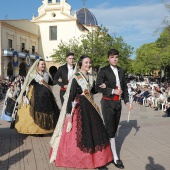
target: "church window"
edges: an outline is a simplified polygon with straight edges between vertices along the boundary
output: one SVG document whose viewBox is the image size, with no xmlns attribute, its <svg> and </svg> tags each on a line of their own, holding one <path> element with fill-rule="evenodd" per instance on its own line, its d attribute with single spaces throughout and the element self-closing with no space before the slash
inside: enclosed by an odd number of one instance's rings
<svg viewBox="0 0 170 170">
<path fill-rule="evenodd" d="M 52 3 L 52 0 L 48 0 L 48 3 Z"/>
<path fill-rule="evenodd" d="M 57 26 L 50 26 L 49 29 L 49 35 L 50 37 L 49 36 L 50 40 L 57 40 Z"/>
<path fill-rule="evenodd" d="M 35 54 L 35 46 L 32 46 L 32 54 Z"/>
<path fill-rule="evenodd" d="M 10 39 L 8 39 L 8 48 L 11 49 L 12 49 L 12 40 Z"/>
<path fill-rule="evenodd" d="M 21 43 L 21 51 L 24 52 L 25 50 L 25 43 Z"/>
</svg>

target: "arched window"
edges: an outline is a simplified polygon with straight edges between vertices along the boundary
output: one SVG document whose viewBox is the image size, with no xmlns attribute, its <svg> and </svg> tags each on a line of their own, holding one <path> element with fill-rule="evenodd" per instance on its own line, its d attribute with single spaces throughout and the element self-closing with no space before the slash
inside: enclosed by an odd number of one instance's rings
<svg viewBox="0 0 170 170">
<path fill-rule="evenodd" d="M 26 76 L 26 66 L 25 62 L 22 62 L 19 67 L 19 75 L 22 76 Z"/>
<path fill-rule="evenodd" d="M 8 67 L 7 72 L 8 77 L 9 76 L 13 75 L 13 74 L 12 61 L 10 61 L 7 66 Z"/>
</svg>

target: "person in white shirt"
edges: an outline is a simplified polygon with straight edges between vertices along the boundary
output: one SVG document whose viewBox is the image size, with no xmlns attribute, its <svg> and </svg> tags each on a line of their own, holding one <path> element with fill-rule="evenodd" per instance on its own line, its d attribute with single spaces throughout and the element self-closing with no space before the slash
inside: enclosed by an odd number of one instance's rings
<svg viewBox="0 0 170 170">
<path fill-rule="evenodd" d="M 68 62 L 60 67 L 59 68 L 55 76 L 54 77 L 54 85 L 58 84 L 60 87 L 60 96 L 61 104 L 63 104 L 64 100 L 64 95 L 66 91 L 68 84 L 69 80 L 72 76 L 74 68 L 74 53 L 69 52 L 68 54 L 67 52 L 66 58 L 66 62 Z"/>
<path fill-rule="evenodd" d="M 125 77 L 125 72 L 122 68 L 117 66 L 119 57 L 119 53 L 116 49 L 112 49 L 108 51 L 107 57 L 109 64 L 109 65 L 101 69 L 98 75 L 96 83 L 96 89 L 97 91 L 102 93 L 103 95 L 101 102 L 102 112 L 107 132 L 110 139 L 110 142 L 113 155 L 113 162 L 116 167 L 119 168 L 123 169 L 124 167 L 123 163 L 119 158 L 116 151 L 115 138 L 115 137 L 120 119 L 122 106 L 121 101 L 122 98 L 127 106 L 129 110 L 130 109 L 132 108 L 129 102 L 129 97 L 127 85 Z M 106 85 L 106 88 L 101 88 L 102 83 Z"/>
</svg>

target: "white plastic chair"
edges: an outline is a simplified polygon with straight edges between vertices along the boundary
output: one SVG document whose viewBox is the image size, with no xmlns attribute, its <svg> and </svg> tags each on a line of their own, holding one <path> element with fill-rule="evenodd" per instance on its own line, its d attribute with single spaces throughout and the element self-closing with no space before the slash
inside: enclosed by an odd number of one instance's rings
<svg viewBox="0 0 170 170">
<path fill-rule="evenodd" d="M 147 104 L 147 98 L 145 96 L 143 99 L 143 105 Z"/>
<path fill-rule="evenodd" d="M 163 112 L 164 110 L 164 108 L 167 103 L 167 97 L 162 104 L 161 102 L 162 110 Z"/>
</svg>

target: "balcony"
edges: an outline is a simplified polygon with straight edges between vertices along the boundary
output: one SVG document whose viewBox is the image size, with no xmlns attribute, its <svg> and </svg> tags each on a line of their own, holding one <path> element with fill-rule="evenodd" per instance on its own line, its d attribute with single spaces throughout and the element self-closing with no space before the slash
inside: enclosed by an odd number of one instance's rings
<svg viewBox="0 0 170 170">
<path fill-rule="evenodd" d="M 30 59 L 36 60 L 37 59 L 41 59 L 42 57 L 38 55 L 34 54 L 27 53 L 21 52 L 16 52 L 18 53 L 18 57 L 21 58 L 26 58 L 27 54 L 28 55 L 30 56 Z M 12 58 L 14 51 L 15 50 L 10 50 L 4 49 L 3 52 L 3 56 L 11 56 Z"/>
</svg>

